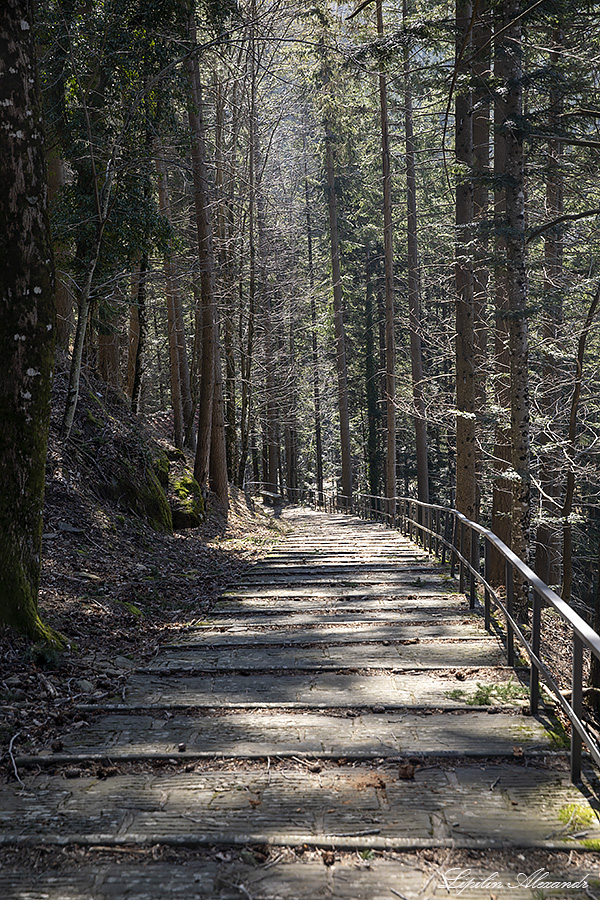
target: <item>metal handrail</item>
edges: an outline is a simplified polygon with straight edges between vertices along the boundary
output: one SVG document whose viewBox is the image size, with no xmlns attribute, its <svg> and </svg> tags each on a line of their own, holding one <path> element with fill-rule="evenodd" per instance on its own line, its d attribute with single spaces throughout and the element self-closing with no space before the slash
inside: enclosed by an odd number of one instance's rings
<svg viewBox="0 0 600 900">
<path fill-rule="evenodd" d="M 459 568 L 459 590 L 464 593 L 467 579 L 470 608 L 477 606 L 477 585 L 483 586 L 484 627 L 491 631 L 491 612 L 492 602 L 503 614 L 506 625 L 506 644 L 508 665 L 515 666 L 515 637 L 525 650 L 530 661 L 530 711 L 535 716 L 539 708 L 541 678 L 571 722 L 571 778 L 575 783 L 581 780 L 582 749 L 584 742 L 593 761 L 600 767 L 600 745 L 583 720 L 583 660 L 585 647 L 600 661 L 600 636 L 492 531 L 468 519 L 458 510 L 401 496 L 389 498 L 359 493 L 350 498 L 338 493 L 328 493 L 321 499 L 316 491 L 298 491 L 299 499 L 332 512 L 354 513 L 364 518 L 374 518 L 400 530 L 446 562 L 449 554 L 451 575 Z M 571 629 L 573 652 L 570 699 L 568 693 L 563 693 L 553 675 L 541 658 L 541 614 L 543 603 L 554 609 Z M 528 640 L 514 614 L 515 585 L 520 583 L 531 599 L 531 633 Z M 490 552 L 493 548 L 504 560 L 504 601 L 490 581 Z M 484 561 L 483 574 L 481 570 L 482 556 Z"/>
<path fill-rule="evenodd" d="M 357 514 L 364 518 L 374 518 L 400 530 L 446 562 L 449 555 L 452 577 L 459 566 L 459 590 L 464 593 L 467 579 L 470 608 L 477 607 L 477 584 L 483 587 L 484 624 L 487 630 L 491 630 L 492 603 L 502 612 L 506 625 L 506 644 L 508 665 L 515 666 L 514 638 L 521 644 L 530 660 L 530 710 L 532 715 L 538 715 L 541 678 L 571 722 L 571 779 L 576 783 L 581 780 L 582 749 L 584 742 L 593 761 L 600 767 L 600 745 L 583 720 L 583 660 L 585 647 L 600 661 L 600 636 L 492 531 L 466 518 L 458 510 L 402 496 L 391 498 L 358 493 L 351 498 L 335 493 L 326 495 L 320 504 L 316 491 L 308 498 L 311 505 L 333 511 Z M 573 650 L 570 699 L 568 693 L 563 693 L 553 675 L 541 658 L 541 611 L 544 604 L 554 609 L 571 630 Z M 531 599 L 531 633 L 528 640 L 514 614 L 515 585 L 520 583 Z M 504 601 L 490 581 L 490 558 L 492 547 L 504 560 Z M 395 515 L 388 513 L 390 500 L 394 501 Z"/>
<path fill-rule="evenodd" d="M 584 646 L 600 660 L 600 636 L 492 531 L 468 519 L 457 510 L 400 496 L 397 500 L 401 530 L 406 534 L 415 530 L 415 537 L 420 534 L 423 544 L 433 539 L 451 553 L 453 570 L 457 560 L 460 567 L 460 587 L 464 590 L 465 575 L 468 571 L 470 606 L 475 608 L 477 583 L 483 586 L 485 627 L 491 629 L 491 600 L 502 611 L 506 624 L 508 665 L 514 666 L 514 638 L 518 639 L 530 659 L 530 708 L 532 716 L 538 714 L 541 678 L 571 722 L 571 779 L 578 783 L 581 778 L 582 748 L 584 741 L 595 764 L 600 765 L 600 747 L 583 720 L 583 654 Z M 571 630 L 573 649 L 570 702 L 541 658 L 541 612 L 543 603 L 554 609 Z M 515 584 L 519 579 L 532 600 L 531 634 L 528 640 L 514 614 Z M 490 551 L 492 547 L 505 561 L 505 603 L 490 582 Z M 445 535 L 441 534 L 441 519 L 450 520 L 451 526 L 445 525 Z M 481 572 L 481 545 L 483 541 L 484 572 Z M 470 559 L 465 555 L 470 546 Z"/>
</svg>

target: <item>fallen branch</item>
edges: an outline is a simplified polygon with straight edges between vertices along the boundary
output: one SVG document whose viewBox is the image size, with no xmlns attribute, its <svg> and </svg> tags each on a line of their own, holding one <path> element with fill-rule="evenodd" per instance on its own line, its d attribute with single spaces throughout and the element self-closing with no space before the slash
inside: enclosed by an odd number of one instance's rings
<svg viewBox="0 0 600 900">
<path fill-rule="evenodd" d="M 12 751 L 13 745 L 16 739 L 20 736 L 22 732 L 18 732 L 12 737 L 10 741 L 8 750 L 10 758 L 12 763 L 15 776 L 16 779 L 23 788 L 26 788 L 24 783 L 19 776 L 15 758 Z"/>
<path fill-rule="evenodd" d="M 600 694 L 600 688 L 591 686 L 582 689 L 582 696 L 587 696 L 595 693 Z M 572 690 L 567 691 L 560 691 L 561 695 L 564 699 L 569 700 L 572 698 Z"/>
</svg>

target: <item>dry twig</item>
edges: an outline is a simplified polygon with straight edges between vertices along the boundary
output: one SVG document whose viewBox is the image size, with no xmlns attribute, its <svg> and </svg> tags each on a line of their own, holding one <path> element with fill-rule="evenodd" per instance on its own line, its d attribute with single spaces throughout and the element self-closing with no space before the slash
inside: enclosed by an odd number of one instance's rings
<svg viewBox="0 0 600 900">
<path fill-rule="evenodd" d="M 22 732 L 21 731 L 12 736 L 10 741 L 8 750 L 11 761 L 16 779 L 23 788 L 26 788 L 24 783 L 19 776 L 15 758 L 12 751 L 13 745 L 16 739 L 20 736 Z"/>
</svg>

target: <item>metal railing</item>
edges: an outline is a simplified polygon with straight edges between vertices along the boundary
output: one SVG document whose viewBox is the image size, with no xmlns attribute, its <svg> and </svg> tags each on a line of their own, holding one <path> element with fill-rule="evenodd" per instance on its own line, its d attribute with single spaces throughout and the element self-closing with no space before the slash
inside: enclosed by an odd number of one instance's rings
<svg viewBox="0 0 600 900">
<path fill-rule="evenodd" d="M 468 519 L 457 510 L 404 497 L 392 498 L 394 510 L 390 513 L 391 499 L 358 493 L 351 499 L 337 493 L 326 493 L 320 502 L 316 491 L 305 491 L 299 501 L 333 512 L 353 513 L 363 518 L 380 521 L 391 527 L 398 527 L 406 535 L 440 558 L 443 564 L 449 561 L 452 578 L 458 572 L 459 590 L 468 594 L 471 610 L 479 604 L 478 588 L 483 594 L 482 600 L 485 628 L 491 632 L 493 607 L 504 617 L 508 666 L 515 667 L 515 640 L 521 645 L 530 662 L 530 710 L 532 715 L 538 715 L 540 698 L 540 680 L 547 687 L 571 723 L 571 777 L 574 783 L 581 780 L 582 751 L 585 744 L 593 761 L 600 767 L 600 745 L 584 720 L 583 701 L 584 649 L 600 660 L 600 636 L 525 563 L 490 530 Z M 554 675 L 542 658 L 542 610 L 544 606 L 553 609 L 567 626 L 571 634 L 572 650 L 571 691 L 562 691 Z M 515 609 L 515 601 L 519 594 L 525 597 L 530 615 L 530 629 L 519 622 Z M 490 575 L 492 552 L 503 561 L 504 577 L 501 584 L 492 584 Z"/>
</svg>

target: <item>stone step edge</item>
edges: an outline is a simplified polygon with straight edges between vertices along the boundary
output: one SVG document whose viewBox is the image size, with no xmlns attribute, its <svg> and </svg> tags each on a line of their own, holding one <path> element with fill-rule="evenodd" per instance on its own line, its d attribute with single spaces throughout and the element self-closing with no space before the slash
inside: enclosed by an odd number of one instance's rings
<svg viewBox="0 0 600 900">
<path fill-rule="evenodd" d="M 232 627 L 221 620 L 236 617 L 253 618 L 262 616 L 266 618 L 287 615 L 320 615 L 331 616 L 340 611 L 345 614 L 359 615 L 365 612 L 362 608 L 345 607 L 341 610 L 337 610 L 333 607 L 321 607 L 301 609 L 279 609 L 275 606 L 249 608 L 245 607 L 234 609 L 223 609 L 213 606 L 206 616 L 214 616 L 215 620 L 205 625 L 194 625 L 193 628 L 214 628 L 216 623 L 221 627 Z M 443 617 L 437 612 L 432 616 L 427 617 L 427 611 L 417 606 L 397 610 L 401 613 L 422 611 L 424 618 L 418 620 L 402 619 L 392 620 L 383 618 L 391 611 L 374 609 L 366 610 L 371 616 L 381 612 L 381 619 L 377 618 L 367 620 L 358 618 L 355 622 L 343 622 L 339 624 L 346 626 L 369 624 L 415 625 L 440 624 L 440 619 L 444 624 L 470 616 L 475 621 L 479 621 L 483 618 L 481 605 L 474 610 L 456 604 L 450 607 L 431 607 L 449 615 Z M 315 618 L 313 627 L 318 627 L 322 624 Z M 270 625 L 267 627 L 281 627 L 281 625 Z"/>
<path fill-rule="evenodd" d="M 305 702 L 295 701 L 264 702 L 220 701 L 221 702 L 185 703 L 159 703 L 151 705 L 145 704 L 78 704 L 73 708 L 79 712 L 110 713 L 144 713 L 152 715 L 156 712 L 210 710 L 215 712 L 229 710 L 258 710 L 262 709 L 275 710 L 303 710 L 310 713 L 339 709 L 361 711 L 367 714 L 377 714 L 374 709 L 384 707 L 383 714 L 404 711 L 421 711 L 432 714 L 443 714 L 455 712 L 486 712 L 491 715 L 498 713 L 510 713 L 523 707 L 518 704 L 481 705 L 457 704 L 440 706 L 417 704 L 396 703 L 374 704 L 368 707 L 363 704 L 321 703 L 309 705 Z M 545 707 L 541 701 L 540 706 L 541 712 L 552 713 L 556 706 Z"/>
<path fill-rule="evenodd" d="M 160 650 L 165 651 L 207 650 L 213 647 L 217 648 L 238 649 L 244 648 L 261 649 L 275 649 L 279 648 L 290 649 L 307 649 L 315 647 L 346 647 L 366 645 L 397 646 L 428 646 L 433 644 L 437 646 L 468 641 L 477 642 L 485 642 L 497 644 L 497 638 L 492 634 L 468 636 L 421 638 L 417 640 L 406 638 L 383 638 L 338 640 L 299 640 L 287 639 L 279 641 L 261 641 L 250 638 L 246 641 L 237 641 L 232 645 L 226 641 L 232 634 L 221 635 L 221 641 L 212 641 L 208 638 L 203 641 L 193 640 L 189 642 L 163 644 Z"/>
<path fill-rule="evenodd" d="M 250 677 L 261 675 L 280 675 L 306 677 L 323 674 L 331 674 L 348 675 L 360 673 L 362 678 L 371 675 L 406 675 L 447 671 L 448 667 L 441 668 L 438 664 L 402 667 L 388 663 L 379 667 L 371 665 L 350 665 L 346 667 L 339 665 L 317 665 L 309 666 L 303 665 L 293 669 L 289 666 L 274 665 L 254 668 L 248 665 L 237 664 L 230 667 L 207 667 L 200 664 L 196 667 L 174 667 L 169 669 L 148 667 L 136 669 L 133 674 L 164 678 L 173 676 L 180 677 L 198 677 L 202 676 L 221 677 L 237 676 Z M 508 672 L 529 672 L 528 668 L 522 666 L 508 667 L 495 665 L 490 667 L 497 671 L 504 668 Z M 475 668 L 479 671 L 487 667 L 483 665 L 463 666 L 458 659 L 454 668 L 466 669 Z M 460 681 L 459 685 L 465 685 L 466 681 Z M 481 680 L 485 680 L 485 675 L 481 675 Z"/>
<path fill-rule="evenodd" d="M 580 844 L 574 840 L 521 841 L 517 842 L 476 839 L 471 838 L 462 840 L 458 834 L 453 838 L 386 838 L 379 835 L 379 829 L 365 829 L 363 833 L 345 834 L 329 834 L 316 837 L 309 833 L 295 835 L 283 833 L 279 835 L 257 832 L 237 834 L 227 832 L 193 833 L 167 837 L 163 834 L 132 833 L 122 836 L 101 833 L 96 835 L 84 834 L 73 836 L 54 835 L 50 836 L 0 835 L 0 847 L 82 846 L 91 847 L 100 844 L 111 847 L 127 846 L 144 847 L 156 846 L 179 847 L 196 847 L 210 845 L 232 846 L 247 845 L 262 845 L 284 847 L 292 847 L 302 845 L 318 849 L 351 850 L 355 849 L 394 850 L 444 849 L 493 850 L 539 849 L 549 851 L 581 850 Z"/>
<path fill-rule="evenodd" d="M 386 765 L 394 763 L 403 764 L 408 758 L 413 759 L 465 760 L 480 759 L 505 761 L 514 760 L 519 762 L 524 759 L 538 760 L 547 758 L 568 760 L 568 750 L 522 748 L 523 756 L 515 757 L 514 751 L 456 750 L 421 750 L 414 752 L 409 749 L 404 755 L 387 756 L 380 751 L 358 751 L 338 752 L 294 751 L 290 750 L 266 752 L 251 751 L 234 753 L 207 751 L 160 752 L 154 753 L 95 752 L 84 754 L 54 754 L 46 756 L 26 755 L 15 757 L 15 763 L 20 768 L 56 766 L 91 763 L 99 763 L 111 765 L 117 763 L 166 761 L 174 763 L 198 760 L 211 760 L 220 761 L 237 759 L 263 761 L 269 758 L 275 760 L 305 760 L 309 762 L 349 760 L 366 762 L 378 760 L 383 760 Z M 588 753 L 584 753 L 584 758 L 592 760 Z"/>
<path fill-rule="evenodd" d="M 384 626 L 402 626 L 406 627 L 447 624 L 461 624 L 466 617 L 477 622 L 483 621 L 483 617 L 479 609 L 461 609 L 454 607 L 438 607 L 439 612 L 428 615 L 426 610 L 421 619 L 401 618 L 386 618 L 392 611 L 368 610 L 368 614 L 374 617 L 370 619 L 364 618 L 364 610 L 342 610 L 344 614 L 354 615 L 359 613 L 363 614 L 355 619 L 333 620 L 324 624 L 316 618 L 310 622 L 292 623 L 288 626 L 280 624 L 268 627 L 283 627 L 298 628 L 337 627 L 341 628 L 364 627 L 371 625 Z M 185 624 L 190 631 L 216 630 L 214 628 L 228 628 L 233 627 L 222 620 L 221 612 L 217 610 L 218 618 L 207 618 L 215 613 L 207 613 L 206 617 L 191 620 Z M 285 612 L 272 611 L 270 607 L 255 613 L 250 609 L 246 614 L 252 619 L 263 616 L 265 626 L 269 625 L 268 620 L 276 616 L 285 617 Z M 314 611 L 332 617 L 336 615 L 336 611 L 322 606 Z M 301 611 L 293 611 L 290 616 L 304 615 L 309 616 L 313 610 L 305 612 Z M 256 627 L 256 624 L 243 621 L 238 627 L 249 628 Z M 418 612 L 418 609 L 412 610 L 401 609 L 398 613 Z"/>
</svg>

